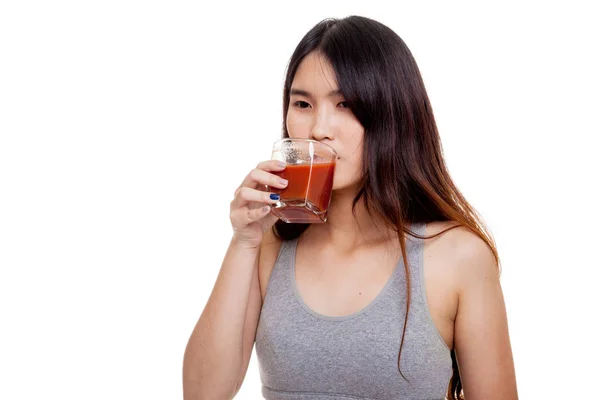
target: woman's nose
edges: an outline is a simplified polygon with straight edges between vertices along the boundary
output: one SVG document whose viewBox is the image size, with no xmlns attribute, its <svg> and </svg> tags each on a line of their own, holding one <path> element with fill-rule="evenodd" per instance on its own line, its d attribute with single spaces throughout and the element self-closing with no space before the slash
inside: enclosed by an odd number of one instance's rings
<svg viewBox="0 0 600 400">
<path fill-rule="evenodd" d="M 311 138 L 318 141 L 322 141 L 326 139 L 333 140 L 334 135 L 333 134 L 331 116 L 328 116 L 327 113 L 322 112 L 317 115 L 312 127 L 310 134 Z"/>
</svg>

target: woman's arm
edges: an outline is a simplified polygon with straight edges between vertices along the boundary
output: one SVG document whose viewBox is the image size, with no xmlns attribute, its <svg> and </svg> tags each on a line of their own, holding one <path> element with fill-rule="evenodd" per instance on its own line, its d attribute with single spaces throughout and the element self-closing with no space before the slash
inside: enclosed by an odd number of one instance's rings
<svg viewBox="0 0 600 400">
<path fill-rule="evenodd" d="M 244 378 L 252 350 L 261 308 L 261 294 L 259 278 L 259 258 L 262 251 L 263 239 L 277 219 L 270 211 L 269 205 L 278 201 L 261 188 L 270 187 L 283 188 L 288 184 L 271 172 L 284 170 L 286 165 L 274 160 L 269 160 L 261 163 L 249 173 L 236 191 L 230 207 L 230 218 L 234 234 L 209 299 L 190 337 L 185 350 L 183 366 L 183 394 L 185 400 L 218 399 L 230 399 L 234 397 Z"/>
<path fill-rule="evenodd" d="M 258 266 L 259 248 L 249 248 L 232 240 L 227 252 L 211 295 L 190 337 L 185 351 L 183 367 L 183 392 L 185 400 L 216 399 L 232 399 L 239 388 L 241 375 L 245 372 L 252 348 L 248 346 L 248 336 L 253 338 L 260 311 L 260 291 L 258 287 Z"/>
<path fill-rule="evenodd" d="M 508 328 L 506 310 L 495 259 L 491 251 L 484 241 L 472 233 L 462 230 L 456 238 L 455 266 L 457 275 L 459 304 L 455 324 L 454 344 L 465 397 L 468 400 L 513 400 L 518 398 L 514 366 Z"/>
</svg>

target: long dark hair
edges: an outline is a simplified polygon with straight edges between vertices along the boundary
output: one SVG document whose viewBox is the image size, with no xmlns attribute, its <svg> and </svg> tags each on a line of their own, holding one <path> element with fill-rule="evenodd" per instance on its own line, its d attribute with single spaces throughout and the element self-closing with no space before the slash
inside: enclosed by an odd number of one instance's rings
<svg viewBox="0 0 600 400">
<path fill-rule="evenodd" d="M 387 225 L 398 233 L 407 279 L 407 299 L 405 320 L 398 358 L 399 373 L 406 379 L 400 368 L 400 361 L 410 306 L 411 282 L 408 266 L 404 233 L 422 239 L 429 239 L 460 226 L 466 227 L 486 242 L 492 251 L 499 267 L 499 259 L 493 238 L 477 212 L 467 201 L 452 181 L 444 161 L 442 148 L 432 109 L 420 72 L 410 51 L 402 39 L 388 27 L 376 21 L 363 17 L 352 16 L 342 19 L 326 19 L 314 26 L 303 38 L 295 49 L 288 66 L 283 95 L 283 137 L 289 137 L 285 121 L 289 106 L 291 85 L 299 64 L 309 53 L 317 51 L 331 63 L 340 89 L 350 109 L 365 129 L 363 149 L 363 174 L 360 188 L 353 202 L 353 211 L 360 200 L 371 211 L 383 218 Z M 412 222 L 450 221 L 456 223 L 449 228 L 429 237 L 420 236 L 408 229 Z M 289 224 L 278 221 L 274 227 L 275 234 L 286 241 L 298 237 L 309 225 Z M 451 351 L 453 374 L 447 393 L 448 400 L 462 398 L 462 389 L 455 352 Z"/>
</svg>

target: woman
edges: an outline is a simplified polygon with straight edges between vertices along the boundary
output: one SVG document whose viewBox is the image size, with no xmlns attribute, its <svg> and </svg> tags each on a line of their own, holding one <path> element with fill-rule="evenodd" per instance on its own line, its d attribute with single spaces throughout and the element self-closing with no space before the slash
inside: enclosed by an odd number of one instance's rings
<svg viewBox="0 0 600 400">
<path fill-rule="evenodd" d="M 353 16 L 340 20 L 325 20 L 313 27 L 300 42 L 290 60 L 284 90 L 284 137 L 313 139 L 330 145 L 339 153 L 327 223 L 304 225 L 282 223 L 269 213 L 269 207 L 279 197 L 265 191 L 265 185 L 281 189 L 287 185 L 274 174 L 286 168 L 274 161 L 263 161 L 244 179 L 231 203 L 231 221 L 234 233 L 211 295 L 186 347 L 183 375 L 185 399 L 231 399 L 242 385 L 255 341 L 263 386 L 262 395 L 267 399 L 427 399 L 460 398 L 462 390 L 467 399 L 517 399 L 517 391 L 504 302 L 498 276 L 498 257 L 494 242 L 475 212 L 454 185 L 443 162 L 441 145 L 430 103 L 415 60 L 402 40 L 388 27 L 367 18 Z"/>
</svg>

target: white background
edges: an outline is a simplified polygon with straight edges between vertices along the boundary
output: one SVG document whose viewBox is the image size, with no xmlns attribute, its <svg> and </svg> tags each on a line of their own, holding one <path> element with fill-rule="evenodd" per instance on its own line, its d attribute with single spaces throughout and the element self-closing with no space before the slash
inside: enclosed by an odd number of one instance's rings
<svg viewBox="0 0 600 400">
<path fill-rule="evenodd" d="M 231 234 L 227 210 L 235 188 L 253 165 L 269 157 L 271 144 L 281 133 L 281 92 L 286 64 L 300 38 L 320 19 L 358 14 L 377 19 L 395 30 L 406 42 L 419 64 L 437 119 L 450 172 L 467 199 L 478 209 L 495 235 L 502 260 L 504 288 L 521 399 L 597 398 L 600 353 L 598 343 L 598 267 L 598 171 L 599 100 L 598 21 L 590 2 L 534 3 L 394 2 L 395 6 L 376 2 L 286 2 L 276 6 L 253 2 L 204 5 L 196 1 L 115 1 L 4 1 L 0 8 L 0 399 L 181 399 L 181 370 L 184 347 L 209 295 Z M 255 399 L 261 397 L 257 363 L 254 356 L 239 399 Z"/>
</svg>

